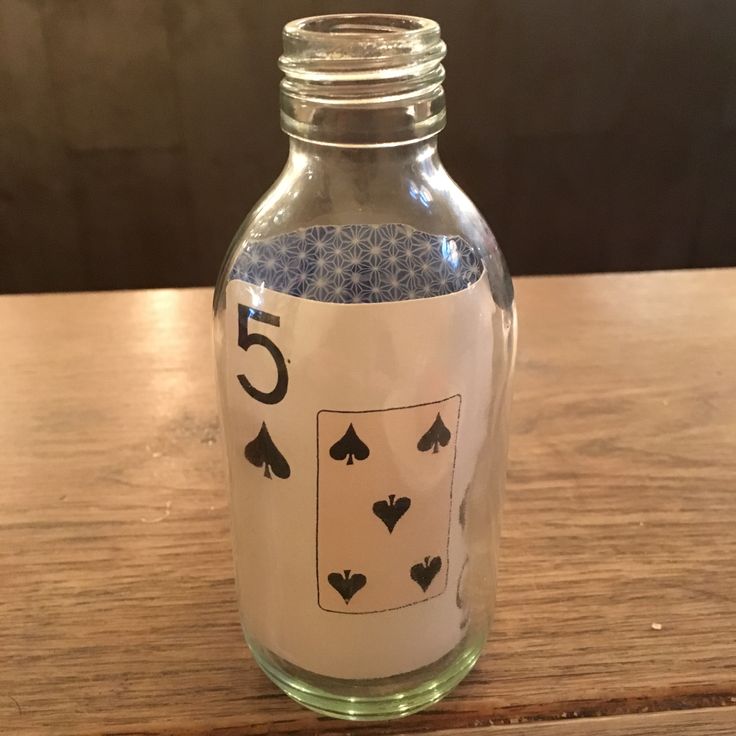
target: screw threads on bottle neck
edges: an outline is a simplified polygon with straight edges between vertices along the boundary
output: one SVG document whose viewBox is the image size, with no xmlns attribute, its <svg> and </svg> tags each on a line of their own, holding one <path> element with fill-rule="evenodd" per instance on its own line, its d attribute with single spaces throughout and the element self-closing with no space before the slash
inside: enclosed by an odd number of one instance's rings
<svg viewBox="0 0 736 736">
<path fill-rule="evenodd" d="M 284 52 L 278 63 L 285 76 L 281 84 L 281 126 L 289 135 L 318 143 L 346 146 L 383 146 L 414 141 L 436 134 L 444 127 L 445 115 L 442 60 L 446 52 L 438 24 L 428 19 L 397 15 L 356 14 L 319 16 L 293 21 L 284 27 Z"/>
</svg>

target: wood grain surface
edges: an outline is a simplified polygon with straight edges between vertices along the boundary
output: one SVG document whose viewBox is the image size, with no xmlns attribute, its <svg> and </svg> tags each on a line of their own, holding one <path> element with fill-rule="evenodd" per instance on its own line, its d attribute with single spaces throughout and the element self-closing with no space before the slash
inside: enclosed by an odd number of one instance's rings
<svg viewBox="0 0 736 736">
<path fill-rule="evenodd" d="M 522 279 L 517 284 L 521 332 L 496 626 L 477 668 L 446 700 L 420 714 L 391 724 L 345 724 L 315 715 L 290 702 L 259 672 L 242 642 L 235 602 L 227 506 L 213 383 L 208 289 L 0 297 L 0 732 L 4 734 L 201 734 L 458 732 L 540 736 L 694 734 L 736 733 L 736 270 L 715 271 Z"/>
<path fill-rule="evenodd" d="M 568 719 L 564 718 L 555 721 L 541 722 L 531 722 L 459 730 L 435 731 L 435 736 L 456 736 L 461 733 L 465 736 L 658 736 L 665 734 L 672 736 L 733 736 L 736 722 L 736 708 L 727 707 L 694 710 L 622 715 L 609 717 Z"/>
</svg>

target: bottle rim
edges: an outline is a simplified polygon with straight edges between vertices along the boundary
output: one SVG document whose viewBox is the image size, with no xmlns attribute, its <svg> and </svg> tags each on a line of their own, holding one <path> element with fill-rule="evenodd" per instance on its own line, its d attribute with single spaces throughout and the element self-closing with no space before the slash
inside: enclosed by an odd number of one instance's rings
<svg viewBox="0 0 736 736">
<path fill-rule="evenodd" d="M 279 66 L 288 78 L 320 81 L 326 75 L 330 81 L 349 79 L 369 81 L 373 78 L 383 80 L 417 73 L 417 67 L 427 67 L 429 71 L 439 65 L 446 52 L 446 47 L 440 36 L 440 28 L 436 21 L 416 16 L 395 14 L 349 13 L 305 17 L 287 23 L 283 31 L 284 52 L 279 60 Z"/>
</svg>

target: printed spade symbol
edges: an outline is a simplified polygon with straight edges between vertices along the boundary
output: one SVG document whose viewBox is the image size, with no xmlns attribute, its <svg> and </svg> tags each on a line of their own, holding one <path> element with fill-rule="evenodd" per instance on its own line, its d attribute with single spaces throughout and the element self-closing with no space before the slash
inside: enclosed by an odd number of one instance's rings
<svg viewBox="0 0 736 736">
<path fill-rule="evenodd" d="M 440 557 L 425 557 L 423 563 L 418 563 L 412 566 L 410 572 L 410 576 L 422 589 L 425 593 L 442 566 L 442 562 Z"/>
<path fill-rule="evenodd" d="M 335 443 L 330 449 L 329 453 L 332 458 L 339 461 L 343 460 L 347 457 L 347 465 L 353 465 L 354 458 L 360 461 L 364 460 L 369 457 L 370 451 L 367 445 L 360 439 L 351 423 L 342 438 Z"/>
<path fill-rule="evenodd" d="M 397 499 L 394 494 L 389 494 L 388 501 L 384 500 L 375 502 L 372 507 L 374 514 L 384 522 L 390 534 L 399 520 L 409 509 L 411 505 L 411 499 L 407 497 L 401 497 Z"/>
<path fill-rule="evenodd" d="M 245 446 L 244 453 L 247 460 L 258 468 L 263 467 L 265 477 L 271 479 L 273 474 L 279 478 L 286 479 L 290 476 L 290 467 L 286 459 L 278 449 L 272 439 L 264 421 L 257 436 Z"/>
<path fill-rule="evenodd" d="M 330 573 L 327 579 L 330 584 L 341 596 L 347 605 L 355 594 L 366 585 L 367 580 L 366 576 L 360 573 L 353 573 L 349 570 L 344 570 L 342 574 L 335 572 Z"/>
<path fill-rule="evenodd" d="M 426 452 L 431 449 L 433 454 L 437 454 L 440 444 L 443 448 L 450 442 L 451 434 L 443 422 L 439 413 L 432 425 L 420 439 L 417 444 L 418 451 Z"/>
</svg>

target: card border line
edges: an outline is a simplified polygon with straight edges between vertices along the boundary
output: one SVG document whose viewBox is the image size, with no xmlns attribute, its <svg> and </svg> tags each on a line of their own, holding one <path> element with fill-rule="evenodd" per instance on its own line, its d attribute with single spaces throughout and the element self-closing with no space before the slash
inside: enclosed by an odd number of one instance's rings
<svg viewBox="0 0 736 736">
<path fill-rule="evenodd" d="M 320 409 L 316 415 L 316 459 L 317 463 L 316 486 L 316 497 L 315 554 L 315 571 L 317 591 L 317 603 L 320 610 L 330 613 L 353 616 L 392 612 L 425 603 L 443 595 L 447 592 L 449 585 L 449 576 L 450 568 L 449 551 L 454 505 L 454 485 L 460 416 L 462 407 L 462 393 L 456 393 L 442 399 L 433 401 L 382 409 L 354 410 L 344 410 Z M 446 564 L 445 585 L 442 591 L 421 600 L 390 608 L 367 611 L 340 611 L 324 608 L 320 601 L 319 550 L 319 487 L 320 467 L 319 444 L 319 418 L 321 413 L 354 414 L 364 414 L 403 410 L 441 404 L 455 398 L 459 398 L 455 428 L 455 438 L 450 486 L 450 507 L 446 540 Z"/>
</svg>

